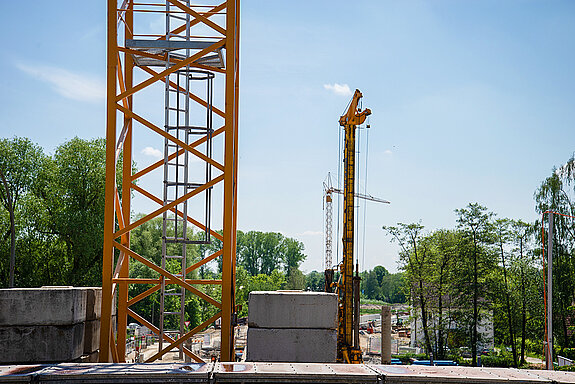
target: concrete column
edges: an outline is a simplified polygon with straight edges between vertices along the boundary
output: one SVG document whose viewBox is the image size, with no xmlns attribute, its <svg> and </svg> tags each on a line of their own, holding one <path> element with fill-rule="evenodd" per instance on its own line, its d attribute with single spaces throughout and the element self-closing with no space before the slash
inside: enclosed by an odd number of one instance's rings
<svg viewBox="0 0 575 384">
<path fill-rule="evenodd" d="M 382 306 L 381 319 L 381 364 L 391 364 L 391 306 Z"/>
</svg>

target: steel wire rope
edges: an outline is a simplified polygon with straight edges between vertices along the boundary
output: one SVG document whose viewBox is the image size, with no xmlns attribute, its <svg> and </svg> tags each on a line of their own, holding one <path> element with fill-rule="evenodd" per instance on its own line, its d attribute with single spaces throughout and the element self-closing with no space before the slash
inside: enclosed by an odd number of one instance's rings
<svg viewBox="0 0 575 384">
<path fill-rule="evenodd" d="M 367 187 L 368 176 L 369 152 L 369 138 L 370 116 L 367 117 L 366 130 L 365 166 L 364 187 L 364 193 L 368 196 Z M 366 217 L 367 213 L 366 204 L 364 204 L 363 223 L 363 228 L 362 251 L 362 266 L 365 266 L 365 249 L 366 227 Z"/>
<path fill-rule="evenodd" d="M 342 150 L 343 152 L 342 143 L 342 132 L 343 130 L 341 126 L 339 126 L 338 149 L 338 165 L 337 184 L 337 188 L 341 190 L 341 178 Z M 339 246 L 340 242 L 339 241 L 340 229 L 340 218 L 341 213 L 340 209 L 341 203 L 341 198 L 340 194 L 337 194 L 337 220 L 336 243 L 336 264 L 334 265 L 339 265 Z"/>
</svg>

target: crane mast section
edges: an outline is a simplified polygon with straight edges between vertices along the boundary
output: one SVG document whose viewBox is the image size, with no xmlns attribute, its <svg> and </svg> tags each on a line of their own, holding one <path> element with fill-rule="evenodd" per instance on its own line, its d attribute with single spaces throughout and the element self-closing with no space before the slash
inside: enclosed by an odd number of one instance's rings
<svg viewBox="0 0 575 384">
<path fill-rule="evenodd" d="M 339 292 L 339 315 L 338 338 L 338 360 L 347 363 L 358 363 L 362 361 L 361 352 L 357 338 L 353 337 L 355 325 L 358 321 L 359 311 L 356 307 L 360 304 L 354 301 L 354 278 L 353 274 L 354 260 L 353 254 L 354 244 L 354 219 L 355 175 L 356 127 L 364 122 L 367 117 L 372 111 L 368 109 L 361 111 L 358 106 L 362 96 L 360 91 L 356 89 L 349 107 L 345 114 L 340 117 L 339 124 L 344 127 L 345 135 L 344 162 L 344 193 L 343 254 L 343 260 L 340 267 L 341 281 Z"/>
</svg>

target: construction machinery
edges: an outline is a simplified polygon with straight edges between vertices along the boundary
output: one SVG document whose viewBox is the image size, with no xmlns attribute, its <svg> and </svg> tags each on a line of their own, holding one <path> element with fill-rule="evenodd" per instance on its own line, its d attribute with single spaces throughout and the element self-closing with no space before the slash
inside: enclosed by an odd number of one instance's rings
<svg viewBox="0 0 575 384">
<path fill-rule="evenodd" d="M 368 195 L 360 195 L 355 192 L 356 140 L 356 132 L 357 126 L 362 124 L 371 113 L 370 109 L 361 110 L 360 103 L 362 96 L 360 90 L 356 90 L 345 113 L 340 117 L 339 122 L 344 129 L 345 138 L 344 143 L 344 190 L 335 189 L 329 184 L 324 187 L 326 198 L 326 236 L 326 258 L 326 291 L 330 292 L 335 287 L 338 297 L 337 361 L 345 363 L 362 363 L 362 354 L 359 344 L 359 310 L 360 280 L 357 263 L 354 273 L 354 203 L 355 197 L 359 197 L 384 202 L 388 201 L 374 198 Z M 342 193 L 344 197 L 343 230 L 343 254 L 342 261 L 339 267 L 339 277 L 337 283 L 333 283 L 333 269 L 331 269 L 331 216 L 332 193 Z"/>
</svg>

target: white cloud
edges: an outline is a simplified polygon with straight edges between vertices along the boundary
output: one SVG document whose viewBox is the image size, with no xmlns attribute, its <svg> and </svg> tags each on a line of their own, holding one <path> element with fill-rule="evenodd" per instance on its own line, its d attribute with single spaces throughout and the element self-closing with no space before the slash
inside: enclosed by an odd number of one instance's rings
<svg viewBox="0 0 575 384">
<path fill-rule="evenodd" d="M 159 150 L 149 146 L 147 147 L 146 147 L 140 152 L 143 154 L 147 156 L 150 156 L 159 159 L 163 158 L 163 152 L 162 152 Z"/>
<path fill-rule="evenodd" d="M 325 89 L 334 93 L 337 95 L 345 96 L 349 96 L 353 95 L 351 90 L 347 84 L 342 84 L 334 83 L 333 85 L 331 84 L 324 84 Z"/>
<path fill-rule="evenodd" d="M 394 153 L 390 150 L 388 149 L 384 151 L 384 154 L 387 155 L 391 155 Z"/>
<path fill-rule="evenodd" d="M 94 77 L 76 73 L 57 67 L 17 64 L 18 69 L 42 81 L 51 85 L 54 91 L 67 98 L 80 101 L 97 102 L 105 99 L 106 93 L 106 88 L 104 82 Z"/>
</svg>

